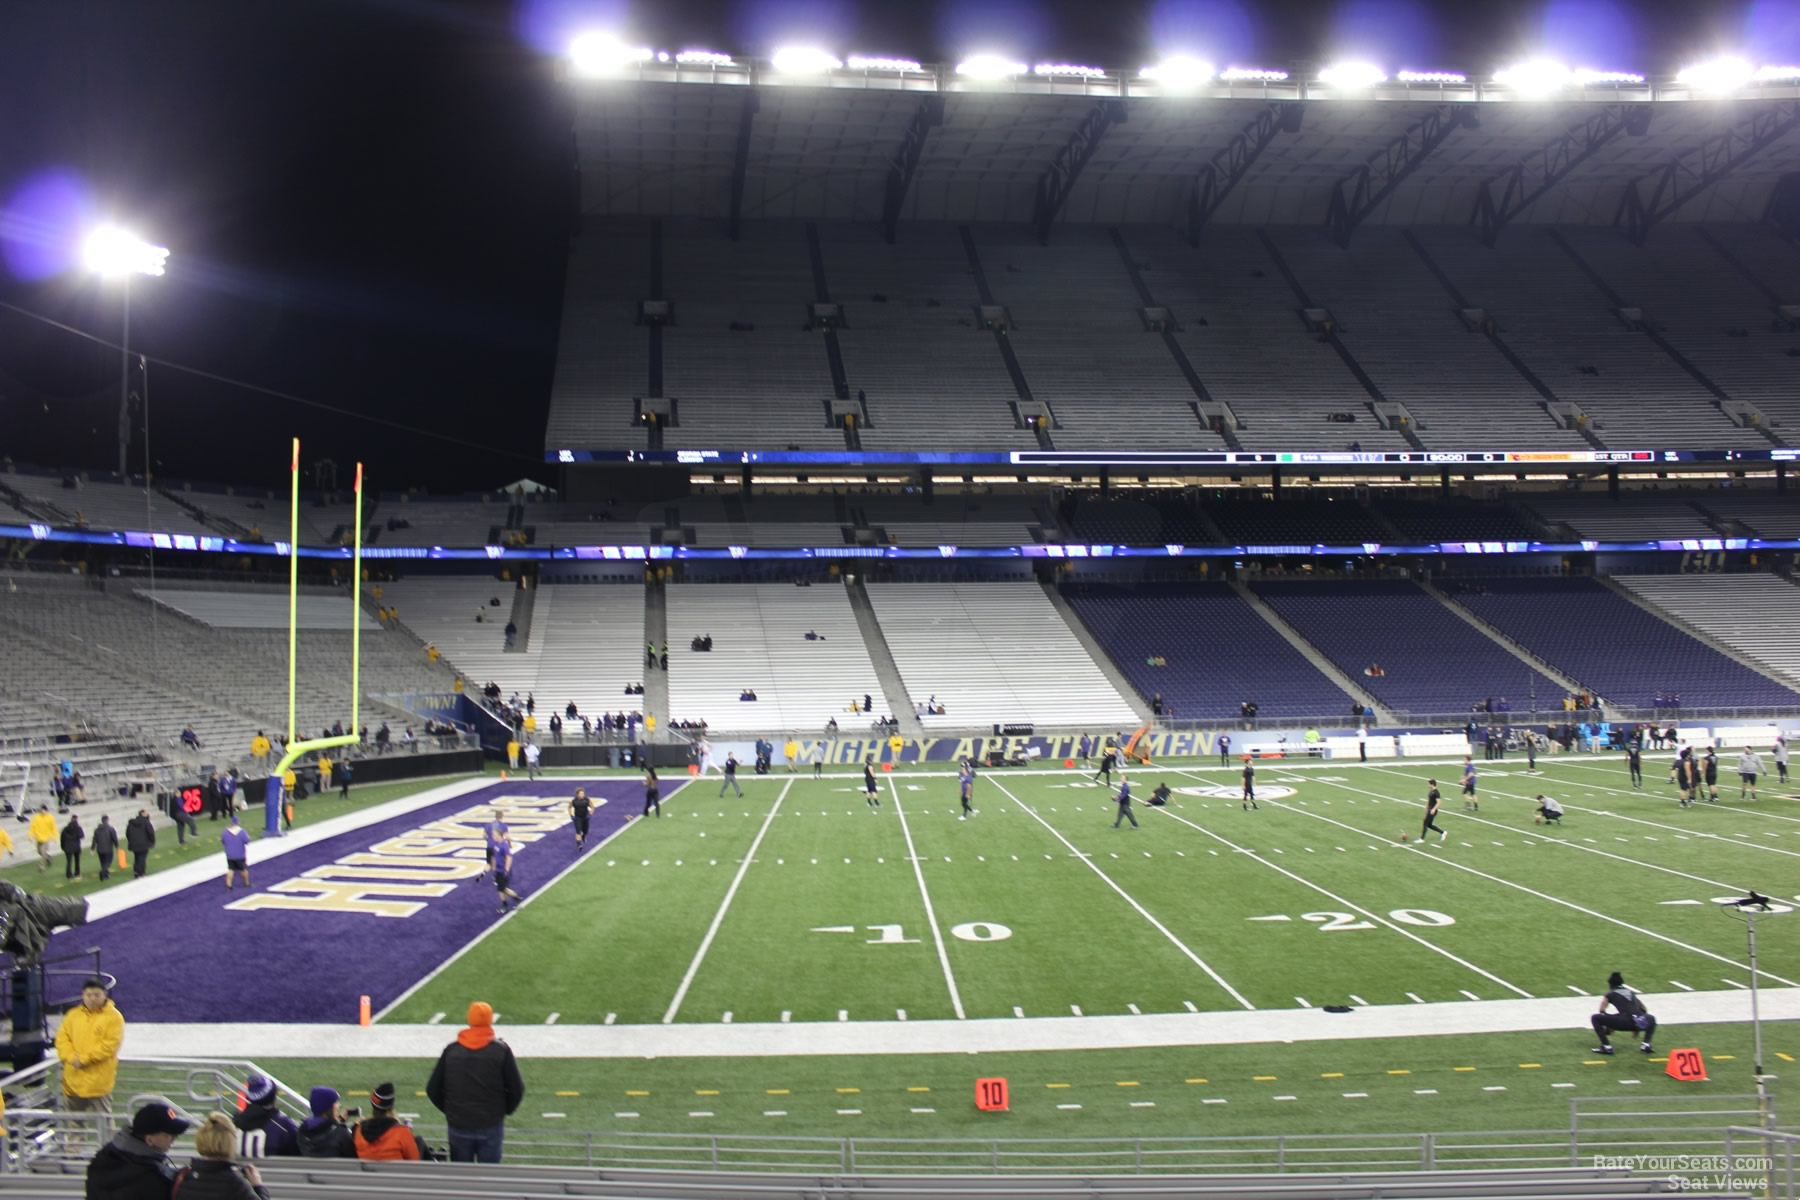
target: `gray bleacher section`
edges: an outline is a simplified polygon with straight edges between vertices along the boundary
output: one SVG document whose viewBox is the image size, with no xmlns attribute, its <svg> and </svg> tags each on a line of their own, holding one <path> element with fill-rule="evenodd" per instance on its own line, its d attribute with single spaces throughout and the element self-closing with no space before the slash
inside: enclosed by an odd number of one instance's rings
<svg viewBox="0 0 1800 1200">
<path fill-rule="evenodd" d="M 1617 502 L 1602 494 L 1560 493 L 1522 496 L 1522 502 L 1548 524 L 1567 524 L 1581 537 L 1605 540 L 1642 541 L 1646 539 L 1720 537 L 1686 496 L 1630 493 Z"/>
<path fill-rule="evenodd" d="M 1800 626 L 1800 587 L 1784 577 L 1761 573 L 1737 574 L 1614 575 L 1614 581 L 1670 616 L 1676 624 L 1686 623 L 1746 659 L 1753 661 L 1800 687 L 1800 642 L 1793 634 Z"/>
<path fill-rule="evenodd" d="M 119 584 L 102 591 L 83 578 L 70 576 L 17 576 L 0 596 L 0 671 L 15 690 L 30 689 L 42 704 L 105 735 L 154 752 L 184 767 L 247 765 L 250 739 L 260 728 L 273 736 L 286 728 L 285 592 L 277 589 L 212 594 L 210 602 L 224 623 L 217 628 L 138 593 L 136 583 Z M 296 689 L 301 736 L 311 736 L 337 720 L 350 720 L 350 647 L 348 594 L 313 594 L 321 614 L 335 609 L 338 625 L 303 631 Z M 365 624 L 362 643 L 363 720 L 373 730 L 389 715 L 396 725 L 405 718 L 371 707 L 366 698 L 391 693 L 448 691 L 449 672 L 430 666 L 411 637 Z M 179 733 L 190 724 L 202 743 L 198 752 L 179 745 Z"/>
<path fill-rule="evenodd" d="M 898 245 L 887 245 L 877 225 L 820 226 L 824 263 L 834 299 L 845 307 L 846 328 L 839 335 L 850 389 L 866 391 L 871 424 L 860 433 L 864 449 L 897 451 L 1036 448 L 1035 434 L 1019 426 L 1011 405 L 1018 397 L 991 333 L 979 327 L 979 293 L 956 226 L 927 224 L 909 225 Z"/>
<path fill-rule="evenodd" d="M 1777 434 L 1792 433 L 1790 444 L 1800 443 L 1800 392 L 1794 385 L 1800 374 L 1800 359 L 1788 355 L 1800 347 L 1800 332 L 1774 327 L 1771 301 L 1759 288 L 1730 265 L 1694 226 L 1672 221 L 1658 230 L 1651 246 L 1638 247 L 1609 228 L 1573 228 L 1563 231 L 1566 238 L 1626 304 L 1640 306 L 1645 316 L 1680 353 L 1728 395 L 1754 404 L 1778 421 Z M 1796 276 L 1777 267 L 1769 274 L 1775 286 L 1792 286 Z M 1732 445 L 1764 445 L 1753 430 L 1741 430 Z M 1756 266 L 1766 265 L 1760 256 L 1769 250 L 1759 247 Z M 1703 394 L 1696 403 L 1709 404 L 1712 398 Z"/>
<path fill-rule="evenodd" d="M 1696 505 L 1723 520 L 1740 522 L 1758 536 L 1769 538 L 1800 538 L 1800 499 L 1792 495 L 1735 491 L 1708 492 L 1695 500 Z"/>
<path fill-rule="evenodd" d="M 570 701 L 597 721 L 599 713 L 642 710 L 645 698 L 624 694 L 625 685 L 642 682 L 645 621 L 645 588 L 636 584 L 545 584 L 539 588 L 533 614 L 531 641 L 538 648 L 536 672 L 530 687 L 537 697 L 540 737 L 548 740 L 544 731 L 551 711 L 561 714 Z"/>
<path fill-rule="evenodd" d="M 525 652 L 507 653 L 503 632 L 511 614 L 513 584 L 490 577 L 446 577 L 416 576 L 385 583 L 383 602 L 396 610 L 400 624 L 422 642 L 434 644 L 449 664 L 469 681 L 475 694 L 490 681 L 498 683 L 508 697 L 515 690 L 522 696 L 535 688 L 541 639 L 533 636 Z M 534 630 L 550 617 L 541 591 L 533 615 Z M 478 611 L 484 620 L 474 620 Z M 489 603 L 498 598 L 498 607 Z"/>
<path fill-rule="evenodd" d="M 186 506 L 199 511 L 200 519 L 213 529 L 228 536 L 242 537 L 259 531 L 265 541 L 287 540 L 290 529 L 290 507 L 288 499 L 197 490 L 190 487 L 170 487 L 169 491 Z M 325 544 L 338 522 L 319 506 L 303 501 L 299 514 L 299 540 L 302 545 Z M 343 522 L 347 524 L 352 519 L 350 506 L 345 506 Z"/>
<path fill-rule="evenodd" d="M 627 219 L 585 219 L 569 254 L 557 356 L 546 435 L 548 448 L 647 448 L 647 430 L 636 423 L 635 398 L 648 395 L 649 365 L 648 332 L 637 322 L 640 301 L 649 298 L 651 244 L 649 220 Z"/>
<path fill-rule="evenodd" d="M 75 488 L 63 488 L 61 478 L 6 472 L 0 474 L 0 483 L 20 493 L 35 516 L 60 526 L 82 525 L 95 530 L 149 530 L 200 535 L 215 533 L 177 503 L 151 489 L 148 493 L 143 487 L 82 479 Z M 68 478 L 81 479 L 72 473 Z"/>
<path fill-rule="evenodd" d="M 747 222 L 733 240 L 720 222 L 665 222 L 664 256 L 665 290 L 676 314 L 663 336 L 664 394 L 677 402 L 676 424 L 663 432 L 666 447 L 727 447 L 774 444 L 809 449 L 843 450 L 844 435 L 829 424 L 827 404 L 834 392 L 822 334 L 804 329 L 815 292 L 803 225 Z M 754 327 L 733 331 L 733 323 Z"/>
<path fill-rule="evenodd" d="M 1576 403 L 1597 423 L 1597 435 L 1611 448 L 1685 447 L 1746 448 L 1768 445 L 1758 433 L 1732 424 L 1714 405 L 1711 396 L 1641 333 L 1629 330 L 1606 297 L 1542 228 L 1516 227 L 1502 236 L 1495 248 L 1484 247 L 1473 230 L 1421 229 L 1415 233 L 1471 305 L 1483 308 L 1495 319 L 1506 342 L 1560 399 Z"/>
<path fill-rule="evenodd" d="M 185 590 L 136 588 L 134 594 L 217 629 L 286 629 L 289 617 L 288 596 L 275 591 L 253 593 Z M 346 630 L 350 620 L 348 594 L 307 594 L 296 597 L 294 605 L 294 626 L 301 630 Z M 358 625 L 365 631 L 378 631 L 382 626 L 365 610 L 358 615 Z"/>
<path fill-rule="evenodd" d="M 525 524 L 531 528 L 533 544 L 540 546 L 596 545 L 645 545 L 651 541 L 651 525 L 662 525 L 660 514 L 653 520 L 638 519 L 628 506 L 574 502 L 544 502 L 527 506 Z"/>
<path fill-rule="evenodd" d="M 1059 449 L 1141 448 L 1224 449 L 1222 438 L 1200 422 L 1193 392 L 1160 335 L 1148 331 L 1140 313 L 1143 304 L 1106 230 L 1073 225 L 1058 229 L 1053 248 L 1040 247 L 1030 229 L 1008 226 L 981 227 L 974 232 L 996 298 L 1005 302 L 1014 325 L 1008 336 L 1035 399 L 1049 404 L 1058 422 L 1052 438 Z"/>
<path fill-rule="evenodd" d="M 905 546 L 953 545 L 990 547 L 1023 545 L 1033 542 L 1032 526 L 1042 526 L 1043 520 L 1031 502 L 1021 497 L 936 495 L 927 504 L 913 498 L 891 497 L 857 497 L 854 504 L 864 512 L 869 525 L 884 530 L 890 544 Z"/>
<path fill-rule="evenodd" d="M 370 522 L 374 529 L 367 536 L 386 545 L 416 545 L 477 546 L 490 543 L 490 535 L 507 521 L 510 505 L 504 500 L 475 499 L 467 500 L 413 499 L 402 497 L 382 497 L 378 515 Z M 389 530 L 385 524 L 391 520 L 405 520 L 407 527 Z"/>
<path fill-rule="evenodd" d="M 1333 349 L 1306 331 L 1298 302 L 1270 256 L 1253 236 L 1213 237 L 1192 250 L 1173 229 L 1153 228 L 1128 231 L 1126 241 L 1143 266 L 1144 280 L 1158 302 L 1170 308 L 1180 326 L 1176 336 L 1214 400 L 1231 407 L 1240 424 L 1235 436 L 1248 449 L 1344 450 L 1352 440 L 1368 451 L 1411 449 L 1399 432 L 1379 428 L 1365 406 L 1370 399 Z M 1355 412 L 1359 419 L 1352 425 L 1327 422 L 1327 413 Z M 1343 321 L 1354 322 L 1354 314 L 1338 314 Z"/>
<path fill-rule="evenodd" d="M 1460 450 L 1500 446 L 1525 449 L 1586 449 L 1587 444 L 1577 431 L 1559 426 L 1546 410 L 1543 399 L 1485 336 L 1470 330 L 1457 315 L 1455 302 L 1396 228 L 1363 228 L 1349 249 L 1339 248 L 1321 228 L 1272 230 L 1270 234 L 1314 302 L 1333 313 L 1341 339 L 1387 399 L 1406 406 L 1421 442 L 1434 449 Z"/>
</svg>

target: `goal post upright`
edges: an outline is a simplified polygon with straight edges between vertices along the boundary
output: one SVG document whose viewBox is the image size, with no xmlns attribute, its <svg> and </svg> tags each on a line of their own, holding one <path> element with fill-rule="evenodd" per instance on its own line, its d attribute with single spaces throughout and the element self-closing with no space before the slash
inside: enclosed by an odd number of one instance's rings
<svg viewBox="0 0 1800 1200">
<path fill-rule="evenodd" d="M 290 539 L 286 549 L 289 559 L 288 650 L 288 744 L 265 783 L 265 837 L 282 837 L 283 780 L 291 765 L 308 753 L 359 743 L 360 739 L 360 593 L 362 546 L 363 464 L 358 462 L 355 473 L 351 632 L 352 638 L 351 684 L 351 726 L 344 735 L 299 741 L 297 725 L 298 532 L 300 441 L 296 437 L 292 442 L 290 465 Z"/>
</svg>

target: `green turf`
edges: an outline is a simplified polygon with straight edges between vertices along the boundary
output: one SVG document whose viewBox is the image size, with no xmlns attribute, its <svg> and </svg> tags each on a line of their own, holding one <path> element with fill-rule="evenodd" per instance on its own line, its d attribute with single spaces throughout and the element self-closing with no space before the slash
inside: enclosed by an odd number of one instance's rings
<svg viewBox="0 0 1800 1200">
<path fill-rule="evenodd" d="M 1698 1046 L 1709 1058 L 1709 1082 L 1680 1083 L 1665 1076 L 1665 1064 L 1634 1053 L 1603 1060 L 1585 1052 L 1592 1038 L 1582 1031 L 1180 1048 L 1096 1050 L 1000 1054 L 632 1060 L 534 1059 L 521 1062 L 528 1093 L 514 1125 L 584 1130 L 876 1137 L 1159 1137 L 1307 1132 L 1526 1130 L 1567 1128 L 1572 1100 L 1681 1096 L 1705 1101 L 1752 1092 L 1748 1026 L 1733 1024 L 1672 1029 L 1670 1047 Z M 299 1091 L 324 1082 L 351 1093 L 391 1079 L 422 1115 L 436 1117 L 421 1093 L 433 1063 L 428 1060 L 263 1060 L 259 1064 Z M 974 1106 L 974 1080 L 987 1075 L 1009 1079 L 1012 1109 L 1004 1114 L 979 1113 Z M 1776 1053 L 1800 1054 L 1800 1026 L 1784 1022 L 1764 1029 L 1772 1067 L 1786 1067 Z M 1792 1088 L 1774 1083 L 1778 1108 Z"/>
<path fill-rule="evenodd" d="M 90 847 L 83 854 L 84 874 L 76 880 L 65 879 L 61 849 L 53 850 L 51 868 L 40 868 L 26 825 L 9 822 L 6 827 L 18 852 L 0 872 L 0 878 L 37 893 L 62 896 L 81 896 L 128 883 L 132 878 L 131 871 L 114 869 L 108 882 L 101 883 L 96 858 Z M 454 781 L 442 778 L 353 786 L 350 800 L 341 800 L 335 791 L 296 802 L 296 828 L 301 828 L 353 811 L 360 811 Z M 158 823 L 157 844 L 150 856 L 149 870 L 151 874 L 220 853 L 218 834 L 225 823 L 200 817 L 198 833 L 180 844 L 173 824 Z M 261 815 L 259 811 L 244 819 L 253 832 L 261 828 Z M 89 842 L 97 820 L 82 820 Z M 66 818 L 59 816 L 59 829 Z"/>
<path fill-rule="evenodd" d="M 1136 809 L 1142 829 L 1114 829 L 1110 794 L 1072 771 L 985 772 L 977 788 L 978 817 L 959 820 L 953 776 L 914 768 L 884 778 L 880 812 L 866 809 L 857 778 L 745 777 L 745 797 L 717 800 L 715 779 L 669 796 L 663 822 L 634 822 L 552 889 L 399 1007 L 390 1020 L 421 1022 L 481 995 L 514 1022 L 662 1021 L 696 960 L 676 1021 L 737 1022 L 932 1019 L 952 1016 L 958 998 L 967 1017 L 1054 1016 L 1310 1007 L 1596 994 L 1615 967 L 1649 993 L 1736 989 L 1747 982 L 1743 928 L 1709 901 L 1752 888 L 1792 901 L 1800 890 L 1800 803 L 1786 796 L 1726 803 L 1679 810 L 1656 765 L 1645 792 L 1630 791 L 1622 761 L 1562 758 L 1526 778 L 1523 761 L 1482 765 L 1481 812 L 1462 812 L 1451 768 L 1400 763 L 1260 769 L 1261 812 L 1241 810 L 1234 769 L 1161 766 L 1134 774 L 1140 800 L 1157 781 L 1223 794 L 1179 794 L 1167 810 Z M 1800 922 L 1768 921 L 1760 941 L 1767 983 L 1800 976 Z M 1424 779 L 1432 771 L 1445 781 L 1447 845 L 1416 843 Z M 1563 829 L 1534 826 L 1531 796 L 1552 792 L 1570 811 Z M 728 906 L 724 902 L 759 831 L 763 837 Z"/>
</svg>

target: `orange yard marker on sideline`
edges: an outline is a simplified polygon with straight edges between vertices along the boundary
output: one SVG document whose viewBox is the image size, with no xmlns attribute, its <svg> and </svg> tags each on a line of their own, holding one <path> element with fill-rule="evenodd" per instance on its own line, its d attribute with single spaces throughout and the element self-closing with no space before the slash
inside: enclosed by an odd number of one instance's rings
<svg viewBox="0 0 1800 1200">
<path fill-rule="evenodd" d="M 365 1028 L 371 1025 L 371 1001 L 369 995 L 361 995 L 359 1009 L 359 1024 Z"/>
<path fill-rule="evenodd" d="M 1702 1054 L 1697 1048 L 1676 1049 L 1670 1052 L 1665 1070 L 1667 1076 L 1683 1081 L 1706 1081 L 1708 1077 L 1706 1071 Z"/>
</svg>

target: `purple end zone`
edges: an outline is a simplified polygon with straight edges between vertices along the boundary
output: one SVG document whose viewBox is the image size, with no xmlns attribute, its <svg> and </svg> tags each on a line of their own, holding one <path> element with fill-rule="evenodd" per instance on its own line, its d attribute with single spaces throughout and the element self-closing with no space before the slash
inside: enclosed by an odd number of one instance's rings
<svg viewBox="0 0 1800 1200">
<path fill-rule="evenodd" d="M 492 879 L 458 879 L 447 894 L 428 899 L 409 917 L 386 917 L 353 912 L 230 909 L 227 905 L 350 855 L 504 796 L 568 798 L 581 785 L 596 800 L 587 852 L 621 828 L 641 806 L 641 785 L 631 779 L 496 783 L 335 837 L 259 865 L 256 842 L 249 851 L 254 890 L 226 892 L 222 851 L 217 878 L 53 937 L 52 954 L 70 954 L 98 945 L 103 970 L 119 979 L 114 997 L 129 1020 L 172 1022 L 355 1022 L 362 994 L 378 1012 L 500 918 Z M 513 888 L 528 898 L 576 860 L 573 831 L 559 809 L 560 827 L 515 851 Z"/>
</svg>

